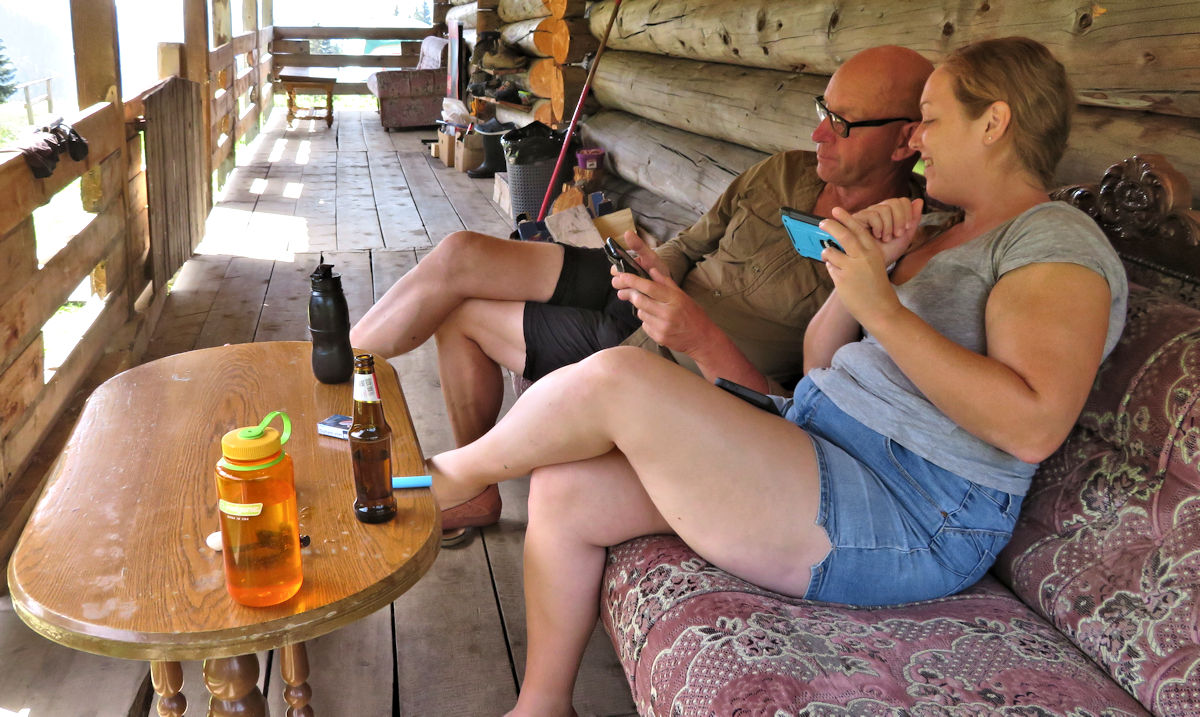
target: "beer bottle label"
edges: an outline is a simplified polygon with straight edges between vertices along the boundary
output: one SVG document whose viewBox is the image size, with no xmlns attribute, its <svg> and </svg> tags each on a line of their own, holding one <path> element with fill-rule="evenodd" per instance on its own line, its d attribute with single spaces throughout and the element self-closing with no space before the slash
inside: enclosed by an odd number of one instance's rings
<svg viewBox="0 0 1200 717">
<path fill-rule="evenodd" d="M 223 499 L 219 499 L 218 506 L 220 511 L 230 516 L 237 517 L 254 517 L 261 514 L 263 507 L 263 503 L 250 503 L 246 504 L 233 502 Z"/>
<path fill-rule="evenodd" d="M 374 373 L 366 374 L 354 373 L 353 400 L 372 403 L 380 402 L 380 396 L 376 378 Z"/>
</svg>

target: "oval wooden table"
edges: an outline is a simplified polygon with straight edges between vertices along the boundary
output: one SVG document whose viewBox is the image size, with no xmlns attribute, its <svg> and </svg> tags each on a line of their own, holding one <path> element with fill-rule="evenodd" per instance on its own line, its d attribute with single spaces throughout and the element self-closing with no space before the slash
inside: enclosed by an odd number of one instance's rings
<svg viewBox="0 0 1200 717">
<path fill-rule="evenodd" d="M 101 655 L 149 660 L 161 714 L 182 715 L 186 706 L 178 660 L 203 659 L 212 715 L 265 715 L 265 700 L 257 687 L 257 650 L 280 648 L 285 699 L 297 715 L 310 715 L 307 657 L 302 643 L 385 607 L 417 582 L 434 562 L 440 543 L 440 517 L 429 489 L 396 491 L 399 515 L 387 524 L 360 524 L 352 514 L 354 492 L 348 442 L 316 433 L 316 423 L 334 413 L 351 414 L 351 382 L 328 386 L 313 379 L 307 342 L 275 342 L 223 346 L 170 356 L 123 372 L 101 385 L 89 399 L 12 556 L 7 573 L 15 611 L 32 629 L 60 644 Z M 221 555 L 205 546 L 205 536 L 218 529 L 214 465 L 220 456 L 220 437 L 233 428 L 256 424 L 273 409 L 287 412 L 294 430 L 285 448 L 294 459 L 301 529 L 312 541 L 302 554 L 304 581 L 299 593 L 281 605 L 259 608 L 240 606 L 226 593 Z M 423 459 L 395 370 L 377 355 L 376 368 L 392 439 L 394 475 L 425 474 Z"/>
</svg>

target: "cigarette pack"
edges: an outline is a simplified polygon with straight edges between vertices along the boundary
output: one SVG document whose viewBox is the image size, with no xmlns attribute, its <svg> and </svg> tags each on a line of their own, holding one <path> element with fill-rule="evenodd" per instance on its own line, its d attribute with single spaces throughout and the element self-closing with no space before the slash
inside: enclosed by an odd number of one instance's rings
<svg viewBox="0 0 1200 717">
<path fill-rule="evenodd" d="M 351 417 L 340 414 L 335 414 L 317 423 L 317 430 L 319 434 L 342 439 L 348 439 L 348 433 L 352 423 Z"/>
</svg>

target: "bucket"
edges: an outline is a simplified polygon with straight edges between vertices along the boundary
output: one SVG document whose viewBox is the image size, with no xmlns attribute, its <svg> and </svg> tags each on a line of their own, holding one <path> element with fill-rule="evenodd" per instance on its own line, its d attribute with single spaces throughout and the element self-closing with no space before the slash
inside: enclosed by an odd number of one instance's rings
<svg viewBox="0 0 1200 717">
<path fill-rule="evenodd" d="M 598 169 L 602 166 L 605 153 L 605 150 L 601 148 L 586 148 L 576 152 L 576 157 L 578 166 L 587 170 L 594 170 Z"/>
<path fill-rule="evenodd" d="M 557 158 L 553 157 L 525 164 L 511 164 L 507 167 L 512 216 L 515 221 L 519 215 L 525 214 L 531 217 L 536 217 L 541 208 L 552 179 Z M 559 192 L 561 184 L 551 198 L 551 202 Z"/>
</svg>

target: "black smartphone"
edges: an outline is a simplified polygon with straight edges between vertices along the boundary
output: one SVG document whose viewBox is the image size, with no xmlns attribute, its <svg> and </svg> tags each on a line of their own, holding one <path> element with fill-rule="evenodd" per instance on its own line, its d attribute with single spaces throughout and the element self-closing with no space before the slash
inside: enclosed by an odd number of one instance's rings
<svg viewBox="0 0 1200 717">
<path fill-rule="evenodd" d="M 631 273 L 645 279 L 650 279 L 648 272 L 612 238 L 608 237 L 604 242 L 604 250 L 608 259 L 620 272 Z"/>
<path fill-rule="evenodd" d="M 796 251 L 805 257 L 819 261 L 821 260 L 821 253 L 824 248 L 831 246 L 839 251 L 845 252 L 830 234 L 819 228 L 818 224 L 824 218 L 789 207 L 783 207 L 780 212 L 783 225 L 789 236 Z"/>
<path fill-rule="evenodd" d="M 718 387 L 742 399 L 760 409 L 776 415 L 781 415 L 776 403 L 768 396 L 759 392 L 723 378 L 717 378 L 714 383 Z"/>
</svg>

